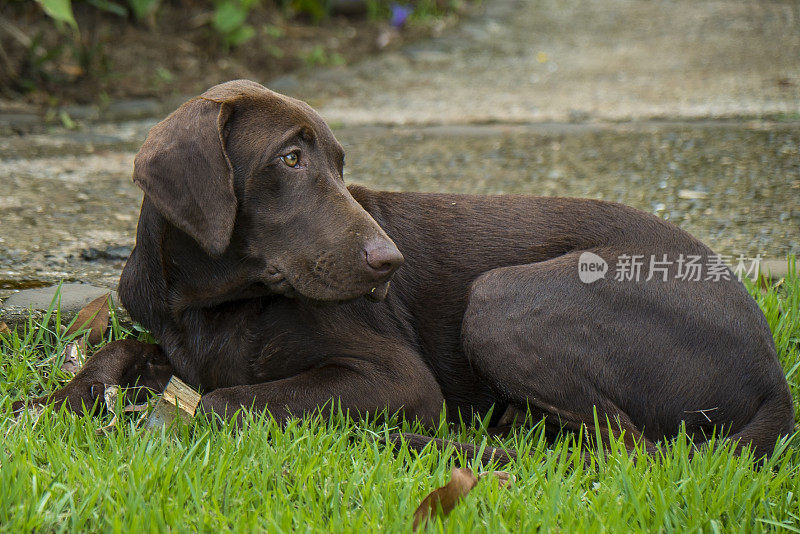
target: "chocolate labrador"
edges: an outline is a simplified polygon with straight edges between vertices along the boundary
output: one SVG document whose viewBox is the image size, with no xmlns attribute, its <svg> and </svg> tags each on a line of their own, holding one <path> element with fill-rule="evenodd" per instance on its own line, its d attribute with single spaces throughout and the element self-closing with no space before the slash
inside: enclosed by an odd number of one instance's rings
<svg viewBox="0 0 800 534">
<path fill-rule="evenodd" d="M 344 151 L 324 121 L 305 103 L 275 93 L 252 81 L 233 81 L 216 86 L 186 103 L 152 129 L 136 158 L 133 179 L 144 191 L 135 247 L 122 273 L 118 294 L 131 315 L 159 340 L 158 346 L 132 341 L 117 341 L 98 351 L 69 385 L 40 401 L 62 402 L 74 411 L 93 404 L 105 383 L 137 384 L 160 389 L 172 373 L 202 391 L 201 410 L 231 418 L 241 409 L 268 410 L 277 420 L 332 406 L 332 400 L 355 415 L 386 410 L 426 423 L 438 422 L 443 406 L 452 420 L 491 416 L 494 425 L 503 413 L 530 413 L 557 428 L 575 429 L 598 420 L 605 435 L 625 435 L 649 448 L 657 441 L 677 435 L 681 426 L 700 443 L 716 429 L 762 456 L 771 454 L 777 439 L 793 430 L 792 398 L 764 315 L 739 281 L 709 248 L 672 224 L 624 205 L 585 199 L 380 192 L 343 182 Z"/>
</svg>

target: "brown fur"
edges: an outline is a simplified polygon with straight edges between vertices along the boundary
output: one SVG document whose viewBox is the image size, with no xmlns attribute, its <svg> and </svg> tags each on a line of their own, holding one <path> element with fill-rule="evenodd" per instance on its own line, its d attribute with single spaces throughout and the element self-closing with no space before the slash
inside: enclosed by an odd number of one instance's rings
<svg viewBox="0 0 800 534">
<path fill-rule="evenodd" d="M 493 423 L 508 409 L 531 410 L 559 428 L 577 428 L 608 417 L 616 428 L 652 447 L 653 442 L 676 435 L 682 423 L 699 442 L 716 428 L 765 456 L 793 426 L 793 404 L 765 317 L 738 280 L 680 281 L 672 267 L 668 281 L 616 282 L 612 278 L 618 255 L 699 255 L 706 261 L 712 253 L 707 247 L 668 222 L 619 204 L 583 199 L 378 192 L 342 182 L 343 150 L 321 118 L 304 103 L 274 93 L 252 82 L 237 81 L 219 85 L 190 101 L 152 129 L 135 162 L 134 180 L 145 191 L 135 248 L 122 274 L 119 291 L 125 306 L 157 339 L 170 366 L 137 376 L 139 383 L 159 388 L 170 372 L 203 391 L 202 409 L 228 418 L 241 408 L 267 409 L 278 419 L 328 406 L 333 399 L 356 415 L 386 409 L 432 424 L 445 404 L 450 418 L 481 416 L 494 409 Z M 133 380 L 129 368 L 162 351 L 143 344 L 119 341 L 100 351 L 74 381 L 52 399 L 67 399 L 70 408 L 92 402 L 91 383 Z M 578 279 L 578 256 L 590 250 L 609 262 L 609 275 L 591 285 Z M 300 155 L 298 168 L 289 167 L 280 157 L 296 149 Z"/>
</svg>

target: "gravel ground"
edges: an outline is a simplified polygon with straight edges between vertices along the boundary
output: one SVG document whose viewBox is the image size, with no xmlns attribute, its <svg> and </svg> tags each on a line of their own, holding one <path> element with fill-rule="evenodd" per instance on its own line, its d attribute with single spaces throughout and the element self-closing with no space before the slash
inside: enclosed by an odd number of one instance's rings
<svg viewBox="0 0 800 534">
<path fill-rule="evenodd" d="M 484 11 L 444 36 L 347 68 L 281 80 L 280 87 L 312 102 L 330 122 L 345 124 L 431 124 L 446 123 L 632 120 L 651 118 L 684 119 L 777 115 L 800 118 L 800 2 L 747 0 L 713 1 L 680 0 L 662 1 L 640 0 L 493 0 L 485 3 Z"/>
<path fill-rule="evenodd" d="M 725 254 L 780 258 L 800 252 L 800 10 L 799 2 L 605 0 L 601 2 L 495 0 L 460 26 L 432 39 L 347 67 L 315 71 L 274 81 L 268 86 L 306 99 L 328 118 L 348 152 L 347 180 L 385 189 L 594 197 L 623 202 L 668 218 Z M 17 289 L 66 279 L 114 288 L 132 242 L 142 193 L 130 181 L 133 157 L 155 119 L 101 124 L 85 122 L 79 130 L 51 128 L 42 133 L 0 136 L 0 298 Z"/>
</svg>

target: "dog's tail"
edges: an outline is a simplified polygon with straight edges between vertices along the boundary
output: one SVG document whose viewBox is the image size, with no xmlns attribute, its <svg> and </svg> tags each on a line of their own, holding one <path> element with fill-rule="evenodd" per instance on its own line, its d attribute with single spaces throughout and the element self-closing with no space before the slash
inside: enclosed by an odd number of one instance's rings
<svg viewBox="0 0 800 534">
<path fill-rule="evenodd" d="M 728 436 L 727 441 L 736 441 L 735 450 L 738 455 L 745 447 L 750 446 L 754 458 L 758 460 L 770 457 L 774 451 L 778 439 L 790 435 L 794 430 L 794 408 L 791 392 L 786 381 L 781 381 L 761 404 L 752 418 L 746 425 L 736 432 Z"/>
</svg>

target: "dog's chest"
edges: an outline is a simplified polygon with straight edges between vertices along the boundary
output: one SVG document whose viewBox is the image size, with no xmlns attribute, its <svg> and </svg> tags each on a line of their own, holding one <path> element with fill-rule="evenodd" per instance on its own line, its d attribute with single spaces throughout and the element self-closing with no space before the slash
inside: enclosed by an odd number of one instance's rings
<svg viewBox="0 0 800 534">
<path fill-rule="evenodd" d="M 322 364 L 331 352 L 329 344 L 330 334 L 314 314 L 291 302 L 241 302 L 205 311 L 194 318 L 190 329 L 198 333 L 192 339 L 190 350 L 200 365 L 200 381 L 204 387 L 211 389 L 246 384 L 255 384 L 290 377 Z"/>
<path fill-rule="evenodd" d="M 253 341 L 250 365 L 253 383 L 267 382 L 293 376 L 323 364 L 329 358 L 331 350 L 326 341 L 326 333 L 312 316 L 304 316 L 294 310 L 278 309 L 268 311 L 262 315 L 261 320 L 255 322 L 251 327 Z"/>
</svg>

